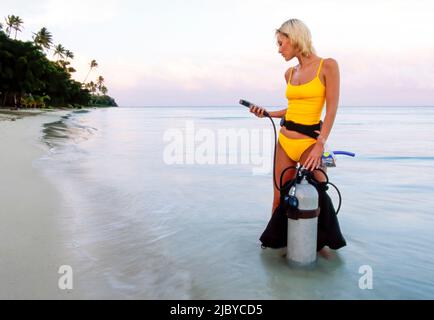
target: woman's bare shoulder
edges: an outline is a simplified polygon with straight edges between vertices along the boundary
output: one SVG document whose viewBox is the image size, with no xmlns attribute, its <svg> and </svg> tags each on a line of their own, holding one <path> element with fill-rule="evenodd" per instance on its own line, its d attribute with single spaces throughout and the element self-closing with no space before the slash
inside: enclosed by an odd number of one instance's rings
<svg viewBox="0 0 434 320">
<path fill-rule="evenodd" d="M 324 61 L 323 65 L 325 70 L 335 70 L 339 68 L 338 63 L 335 59 L 331 58 L 325 58 Z"/>
</svg>

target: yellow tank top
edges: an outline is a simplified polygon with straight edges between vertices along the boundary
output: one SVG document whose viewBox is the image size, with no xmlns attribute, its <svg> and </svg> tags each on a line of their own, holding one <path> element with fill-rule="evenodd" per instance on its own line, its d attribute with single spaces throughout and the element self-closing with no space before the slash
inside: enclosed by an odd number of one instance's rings
<svg viewBox="0 0 434 320">
<path fill-rule="evenodd" d="M 302 124 L 311 125 L 319 123 L 325 102 L 326 90 L 325 86 L 320 82 L 319 75 L 323 64 L 323 60 L 322 58 L 318 69 L 316 77 L 310 82 L 300 85 L 291 85 L 291 81 L 293 70 L 291 67 L 291 71 L 286 92 L 286 96 L 288 100 L 288 108 L 285 117 L 287 121 L 291 121 Z"/>
</svg>

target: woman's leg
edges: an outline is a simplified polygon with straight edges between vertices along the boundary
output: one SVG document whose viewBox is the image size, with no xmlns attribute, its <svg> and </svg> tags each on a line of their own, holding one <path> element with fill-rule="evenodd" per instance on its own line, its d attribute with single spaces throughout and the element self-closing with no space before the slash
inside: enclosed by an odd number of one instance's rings
<svg viewBox="0 0 434 320">
<path fill-rule="evenodd" d="M 293 166 L 295 167 L 298 164 L 290 158 L 288 156 L 283 149 L 278 141 L 276 148 L 277 148 L 276 154 L 275 173 L 276 180 L 278 185 L 279 185 L 282 172 L 288 167 Z M 274 213 L 276 208 L 280 205 L 280 191 L 278 190 L 273 181 L 274 196 L 273 201 L 272 214 Z M 283 184 L 290 180 L 294 179 L 296 171 L 295 169 L 290 169 L 285 172 L 283 179 Z"/>
</svg>

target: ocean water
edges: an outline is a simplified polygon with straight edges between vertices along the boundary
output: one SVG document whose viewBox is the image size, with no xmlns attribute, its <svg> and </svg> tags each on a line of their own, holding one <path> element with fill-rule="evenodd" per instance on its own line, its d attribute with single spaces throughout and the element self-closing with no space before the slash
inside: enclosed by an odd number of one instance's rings
<svg viewBox="0 0 434 320">
<path fill-rule="evenodd" d="M 329 142 L 330 149 L 353 151 L 357 158 L 339 157 L 336 168 L 329 169 L 330 180 L 338 186 L 343 196 L 343 203 L 339 218 L 342 231 L 347 241 L 347 246 L 337 251 L 331 259 L 320 257 L 313 269 L 292 269 L 277 250 L 261 249 L 258 239 L 270 219 L 272 200 L 272 154 L 274 141 L 270 120 L 256 118 L 242 107 L 195 107 L 149 108 L 112 108 L 72 113 L 58 122 L 45 125 L 40 139 L 47 147 L 47 154 L 33 163 L 57 188 L 62 196 L 62 208 L 55 221 L 63 235 L 61 241 L 66 253 L 65 265 L 72 265 L 74 272 L 74 292 L 84 298 L 181 299 L 434 299 L 434 156 L 434 107 L 341 107 Z M 372 276 L 372 285 L 367 288 L 360 285 L 365 276 Z M 225 134 L 240 137 L 235 143 L 224 143 Z"/>
</svg>

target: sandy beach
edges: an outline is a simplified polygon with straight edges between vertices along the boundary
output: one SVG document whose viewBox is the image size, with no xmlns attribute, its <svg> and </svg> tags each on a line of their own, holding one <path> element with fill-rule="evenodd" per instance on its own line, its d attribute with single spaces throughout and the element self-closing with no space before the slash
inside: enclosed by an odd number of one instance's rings
<svg viewBox="0 0 434 320">
<path fill-rule="evenodd" d="M 72 112 L 64 110 L 46 111 L 2 111 L 0 113 L 0 149 L 2 153 L 0 160 L 0 204 L 0 299 L 67 299 L 73 296 L 71 292 L 59 290 L 58 285 L 59 276 L 58 271 L 62 263 L 63 251 L 60 231 L 55 224 L 55 216 L 59 209 L 61 201 L 56 189 L 45 179 L 38 172 L 32 165 L 33 161 L 43 155 L 48 150 L 40 141 L 42 124 L 57 121 L 60 117 Z"/>
</svg>

